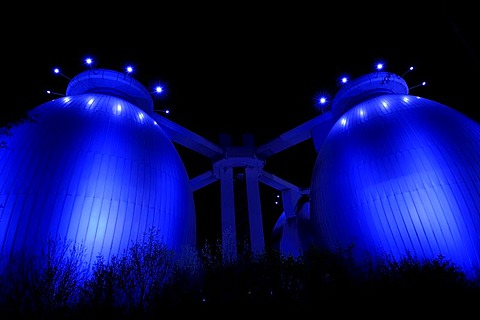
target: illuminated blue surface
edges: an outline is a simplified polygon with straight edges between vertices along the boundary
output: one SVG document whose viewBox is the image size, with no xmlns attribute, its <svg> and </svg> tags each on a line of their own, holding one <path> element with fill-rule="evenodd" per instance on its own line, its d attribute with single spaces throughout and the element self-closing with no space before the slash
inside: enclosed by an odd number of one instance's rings
<svg viewBox="0 0 480 320">
<path fill-rule="evenodd" d="M 472 275 L 480 264 L 480 125 L 457 111 L 434 101 L 404 94 L 386 92 L 362 97 L 360 91 L 356 97 L 343 96 L 345 103 L 334 111 L 343 110 L 319 150 L 313 173 L 311 189 L 311 221 L 320 245 L 333 249 L 354 245 L 354 255 L 360 263 L 369 257 L 386 254 L 397 259 L 410 254 L 415 257 L 431 259 L 443 255 Z M 356 101 L 349 106 L 347 101 Z"/>
<path fill-rule="evenodd" d="M 148 92 L 134 80 L 124 74 L 106 70 L 92 70 L 80 74 L 71 80 L 66 96 L 43 104 L 31 110 L 30 115 L 33 119 L 13 128 L 10 136 L 3 137 L 8 147 L 0 150 L 0 235 L 0 254 L 4 256 L 14 252 L 38 252 L 48 238 L 61 238 L 84 244 L 87 251 L 86 261 L 90 263 L 100 254 L 107 259 L 115 255 L 120 255 L 127 246 L 138 240 L 153 227 L 158 231 L 162 241 L 169 247 L 176 250 L 195 245 L 195 213 L 192 193 L 189 188 L 186 170 L 174 146 L 165 133 L 148 114 L 153 111 L 153 104 L 149 99 Z"/>
<path fill-rule="evenodd" d="M 287 218 L 287 217 L 284 211 L 277 220 L 272 232 L 272 241 L 273 247 L 284 255 L 297 257 L 309 249 L 314 242 L 314 235 L 310 221 L 310 202 L 299 203 L 300 207 L 296 212 L 294 216 Z"/>
</svg>

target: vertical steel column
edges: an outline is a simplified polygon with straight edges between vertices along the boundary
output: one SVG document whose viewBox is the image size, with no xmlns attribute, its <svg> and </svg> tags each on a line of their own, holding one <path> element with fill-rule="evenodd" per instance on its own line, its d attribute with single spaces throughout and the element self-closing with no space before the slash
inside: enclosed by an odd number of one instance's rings
<svg viewBox="0 0 480 320">
<path fill-rule="evenodd" d="M 263 223 L 259 187 L 259 179 L 260 171 L 258 166 L 245 166 L 246 179 L 247 197 L 250 234 L 250 239 L 251 249 L 253 253 L 260 253 L 264 251 L 265 247 L 263 227 Z"/>
<path fill-rule="evenodd" d="M 297 191 L 299 190 L 288 189 L 284 189 L 286 190 L 282 190 L 282 200 L 283 206 L 285 213 L 285 215 L 287 219 L 296 217 L 296 205 L 301 196 L 301 194 Z"/>
<path fill-rule="evenodd" d="M 221 188 L 221 208 L 222 244 L 223 258 L 227 260 L 227 261 L 236 260 L 237 254 L 236 231 L 235 215 L 233 169 L 231 166 L 225 166 L 216 164 L 215 170 L 220 180 Z"/>
</svg>

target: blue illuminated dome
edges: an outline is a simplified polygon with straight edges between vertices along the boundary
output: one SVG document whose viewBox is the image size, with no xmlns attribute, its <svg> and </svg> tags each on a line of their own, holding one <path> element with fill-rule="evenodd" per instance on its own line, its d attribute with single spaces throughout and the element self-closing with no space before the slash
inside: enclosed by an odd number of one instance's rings
<svg viewBox="0 0 480 320">
<path fill-rule="evenodd" d="M 71 79 L 65 96 L 40 105 L 29 112 L 30 120 L 12 128 L 11 135 L 3 137 L 7 147 L 0 150 L 0 253 L 3 257 L 16 252 L 39 252 L 47 239 L 64 239 L 86 247 L 86 261 L 90 264 L 99 254 L 108 259 L 114 255 L 118 256 L 132 243 L 138 241 L 148 232 L 155 230 L 164 244 L 175 250 L 195 245 L 195 212 L 192 192 L 189 187 L 186 170 L 172 142 L 159 125 L 152 119 L 153 103 L 148 91 L 129 75 L 109 70 L 91 69 Z"/>
<path fill-rule="evenodd" d="M 340 91 L 333 101 L 332 110 L 337 120 L 322 143 L 317 143 L 318 153 L 313 173 L 311 189 L 311 222 L 321 245 L 331 249 L 345 248 L 353 244 L 353 253 L 359 262 L 372 257 L 386 256 L 399 259 L 409 255 L 421 259 L 433 259 L 442 255 L 465 270 L 467 274 L 472 273 L 480 264 L 480 125 L 459 112 L 442 104 L 424 98 L 408 95 L 408 88 L 402 78 L 389 73 L 377 72 L 359 78 Z"/>
</svg>

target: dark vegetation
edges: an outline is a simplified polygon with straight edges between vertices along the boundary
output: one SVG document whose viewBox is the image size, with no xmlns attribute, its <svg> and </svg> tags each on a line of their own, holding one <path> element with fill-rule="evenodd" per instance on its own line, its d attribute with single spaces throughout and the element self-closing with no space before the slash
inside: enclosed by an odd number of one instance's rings
<svg viewBox="0 0 480 320">
<path fill-rule="evenodd" d="M 334 252 L 313 248 L 299 256 L 285 256 L 274 250 L 258 254 L 243 254 L 234 260 L 224 261 L 220 244 L 207 244 L 200 250 L 187 251 L 179 255 L 166 248 L 151 231 L 142 241 L 132 244 L 124 255 L 105 261 L 100 255 L 89 269 L 83 264 L 83 247 L 59 239 L 48 241 L 41 255 L 35 257 L 17 256 L 4 260 L 0 281 L 0 319 L 168 319 L 186 316 L 236 316 L 279 316 L 333 313 L 337 316 L 358 315 L 362 312 L 371 316 L 415 312 L 422 308 L 430 315 L 436 311 L 442 316 L 448 305 L 466 311 L 466 307 L 475 306 L 480 296 L 480 287 L 477 280 L 467 279 L 462 271 L 442 256 L 425 262 L 407 256 L 399 262 L 384 258 L 361 267 L 351 260 L 351 248 Z"/>
</svg>

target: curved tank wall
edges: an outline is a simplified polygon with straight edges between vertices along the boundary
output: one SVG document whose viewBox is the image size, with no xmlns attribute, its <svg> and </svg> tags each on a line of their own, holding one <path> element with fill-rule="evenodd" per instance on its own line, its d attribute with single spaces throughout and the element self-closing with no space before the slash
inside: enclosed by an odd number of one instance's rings
<svg viewBox="0 0 480 320">
<path fill-rule="evenodd" d="M 63 239 L 84 245 L 86 250 L 86 262 L 91 263 L 99 254 L 107 259 L 114 255 L 119 255 L 132 243 L 139 240 L 153 228 L 167 246 L 175 250 L 195 244 L 195 213 L 192 193 L 189 187 L 187 173 L 174 146 L 166 134 L 149 115 L 153 110 L 153 102 L 144 87 L 130 77 L 114 71 L 98 69 L 81 73 L 70 81 L 66 96 L 45 103 L 29 111 L 30 120 L 12 128 L 10 135 L 5 137 L 6 148 L 0 149 L 0 234 L 0 252 L 2 256 L 21 251 L 38 252 L 47 239 Z"/>
<path fill-rule="evenodd" d="M 356 87 L 371 83 L 373 78 L 386 75 L 371 74 L 350 85 L 338 98 L 336 107 L 332 106 L 332 112 L 338 112 L 338 119 L 319 148 L 313 172 L 311 191 L 311 221 L 320 245 L 333 249 L 353 245 L 353 252 L 358 261 L 385 255 L 399 259 L 409 254 L 418 258 L 434 259 L 442 255 L 464 269 L 467 274 L 472 274 L 480 264 L 480 124 L 451 108 L 431 100 L 409 95 L 403 90 L 382 90 L 383 83 L 374 84 L 363 95 L 361 91 L 355 92 Z"/>
<path fill-rule="evenodd" d="M 272 231 L 272 248 L 276 249 L 283 255 L 296 257 L 302 254 L 314 244 L 314 235 L 310 221 L 310 203 L 307 197 L 303 197 L 297 202 L 295 215 L 289 218 L 284 211 L 277 220 Z"/>
</svg>

